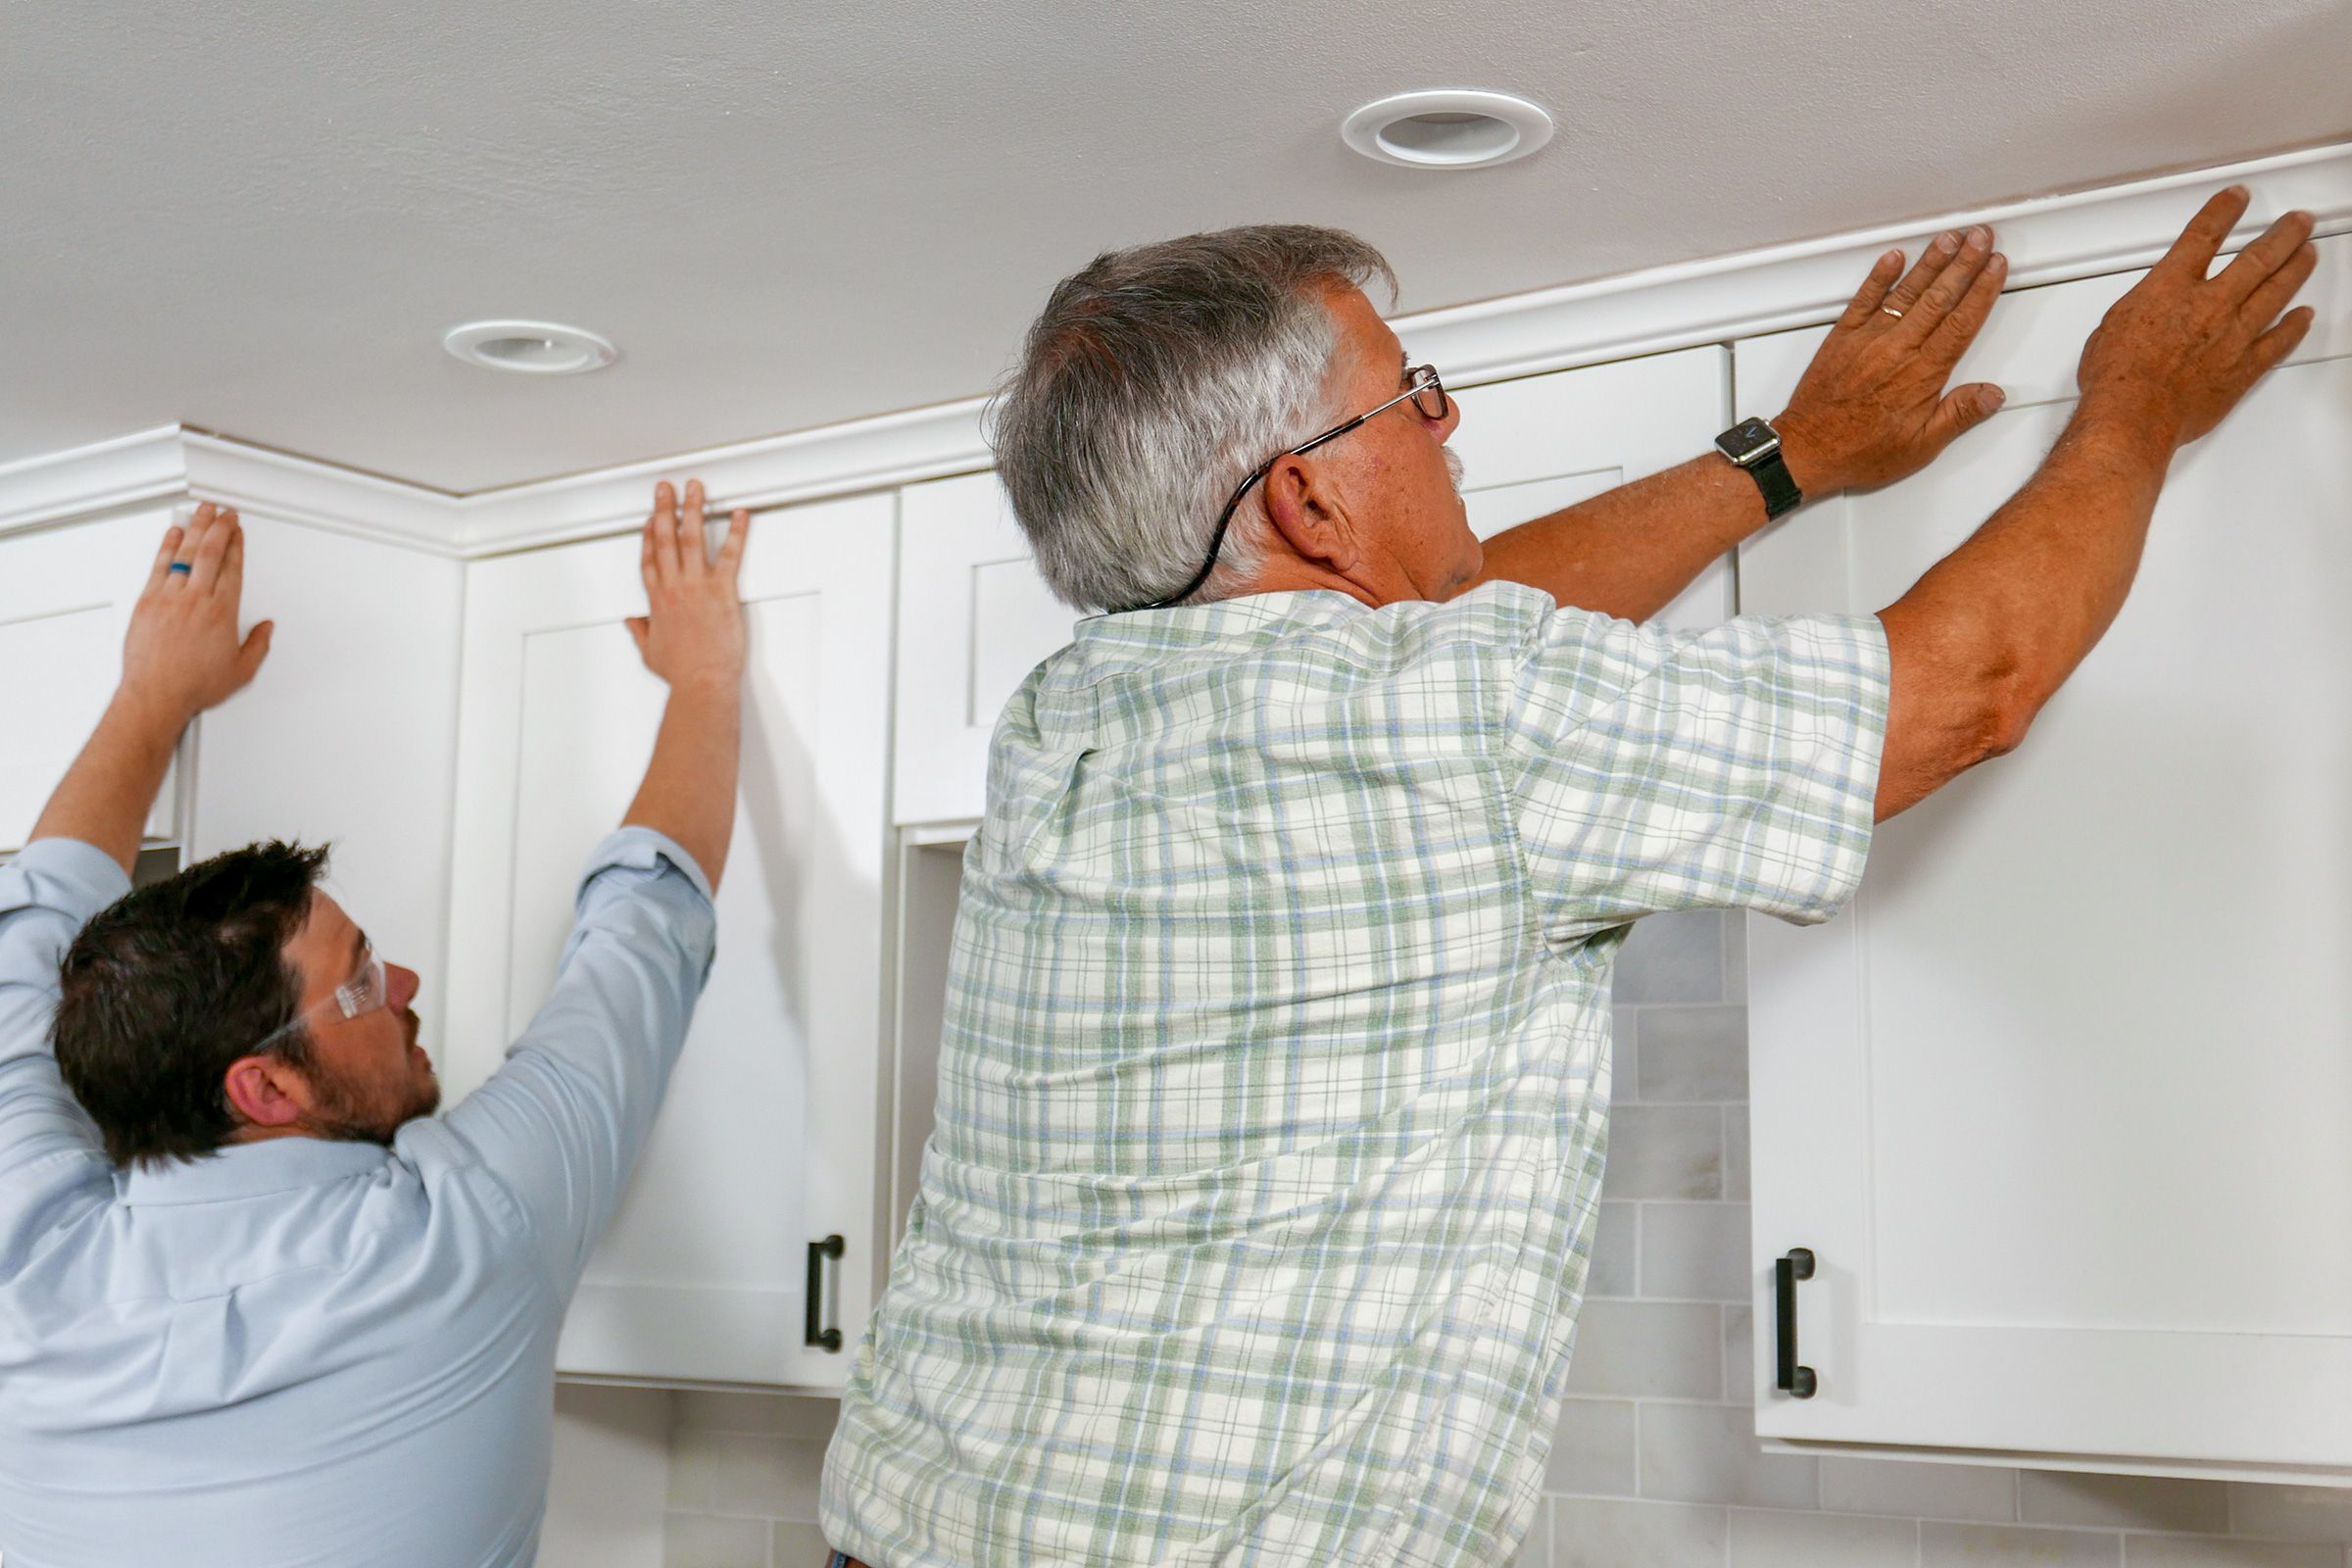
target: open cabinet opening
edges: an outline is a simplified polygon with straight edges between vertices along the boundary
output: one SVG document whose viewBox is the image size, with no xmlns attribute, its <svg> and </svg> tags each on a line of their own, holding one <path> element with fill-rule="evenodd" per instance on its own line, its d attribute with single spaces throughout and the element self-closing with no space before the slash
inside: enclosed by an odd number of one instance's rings
<svg viewBox="0 0 2352 1568">
<path fill-rule="evenodd" d="M 888 1195 L 889 1243 L 895 1250 L 918 1187 L 923 1149 L 933 1128 L 948 968 L 957 906 L 964 850 L 974 826 L 906 828 L 900 834 L 895 1065 Z"/>
</svg>

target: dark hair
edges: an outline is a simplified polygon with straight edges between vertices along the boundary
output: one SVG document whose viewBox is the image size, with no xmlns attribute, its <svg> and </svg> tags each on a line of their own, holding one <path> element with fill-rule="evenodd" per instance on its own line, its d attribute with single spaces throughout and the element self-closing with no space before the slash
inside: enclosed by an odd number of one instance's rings
<svg viewBox="0 0 2352 1568">
<path fill-rule="evenodd" d="M 98 914 L 75 938 L 65 958 L 53 1039 L 61 1075 L 101 1131 L 108 1156 L 119 1166 L 204 1157 L 223 1147 L 238 1126 L 223 1087 L 226 1068 L 282 1029 L 266 1052 L 299 1066 L 309 1066 L 308 1031 L 285 1028 L 299 1016 L 303 981 L 282 951 L 304 922 L 329 851 L 271 841 L 220 854 L 161 882 L 135 890 Z"/>
</svg>

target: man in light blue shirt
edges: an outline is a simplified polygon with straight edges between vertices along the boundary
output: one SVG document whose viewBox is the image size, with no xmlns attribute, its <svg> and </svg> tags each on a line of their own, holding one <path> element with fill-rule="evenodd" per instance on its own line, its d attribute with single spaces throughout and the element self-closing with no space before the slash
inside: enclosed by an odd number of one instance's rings
<svg viewBox="0 0 2352 1568">
<path fill-rule="evenodd" d="M 671 687 L 653 759 L 620 829 L 591 855 L 555 991 L 496 1076 L 444 1117 L 412 1009 L 418 975 L 376 959 L 353 919 L 316 886 L 323 853 L 257 844 L 133 893 L 126 872 L 176 738 L 191 717 L 242 688 L 268 654 L 269 625 L 238 639 L 242 538 L 234 513 L 206 508 L 167 537 L 126 637 L 122 687 L 15 862 L 0 868 L 0 1558 L 9 1568 L 161 1567 L 502 1568 L 532 1561 L 546 1500 L 556 1337 L 570 1294 L 649 1131 L 713 953 L 712 895 L 732 830 L 745 637 L 736 582 L 747 519 L 737 513 L 715 562 L 706 557 L 699 484 L 681 509 L 665 484 L 645 532 L 649 617 L 631 623 L 649 666 Z"/>
</svg>

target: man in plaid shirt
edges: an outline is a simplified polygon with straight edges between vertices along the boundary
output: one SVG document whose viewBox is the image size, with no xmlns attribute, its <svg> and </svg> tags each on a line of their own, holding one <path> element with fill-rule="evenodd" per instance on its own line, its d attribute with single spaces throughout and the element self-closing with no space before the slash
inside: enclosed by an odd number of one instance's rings
<svg viewBox="0 0 2352 1568">
<path fill-rule="evenodd" d="M 902 1568 L 1095 1563 L 1501 1563 L 1535 1507 L 1574 1336 L 1606 1144 L 1609 968 L 1631 921 L 1700 906 L 1827 919 L 1860 879 L 1873 824 L 2009 747 L 2120 609 L 2167 464 L 2301 338 L 2310 312 L 2278 317 L 2313 266 L 2308 217 L 2291 214 L 2212 280 L 2205 275 L 2246 196 L 2220 195 L 2090 340 L 2076 417 L 2034 480 L 1882 616 L 1739 620 L 1697 635 L 1639 624 L 1765 518 L 1777 477 L 1714 454 L 1479 544 L 1466 524 L 1446 444 L 1458 416 L 1433 371 L 1409 366 L 1360 286 L 1389 274 L 1378 255 L 1344 233 L 1291 226 L 1228 230 L 1104 256 L 1055 290 L 1001 410 L 1000 467 L 1044 573 L 1092 618 L 1010 701 L 993 740 L 987 816 L 966 857 L 933 1135 L 908 1231 L 853 1375 L 823 1485 L 822 1519 L 839 1559 Z M 1982 228 L 1879 262 L 1775 424 L 1788 482 L 1808 496 L 1903 477 L 1999 405 L 1993 388 L 1944 384 L 2000 292 L 2002 262 Z"/>
</svg>

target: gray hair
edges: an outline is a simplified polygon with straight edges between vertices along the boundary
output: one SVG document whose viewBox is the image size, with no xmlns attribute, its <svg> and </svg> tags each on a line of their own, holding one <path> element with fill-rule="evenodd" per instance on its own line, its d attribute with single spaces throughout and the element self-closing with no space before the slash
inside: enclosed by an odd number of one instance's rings
<svg viewBox="0 0 2352 1568">
<path fill-rule="evenodd" d="M 1329 419 L 1327 378 L 1338 339 L 1322 289 L 1381 279 L 1394 294 L 1395 276 L 1380 252 L 1348 233 L 1307 224 L 1238 227 L 1106 253 L 1057 286 L 1027 337 L 1023 360 L 991 410 L 1000 475 L 1047 582 L 1062 600 L 1081 610 L 1132 608 L 1170 595 L 1198 572 L 1224 502 L 1256 466 L 1310 437 Z M 1224 597 L 1255 571 L 1261 504 L 1253 492 L 1237 514 L 1214 573 L 1193 602 Z"/>
</svg>

